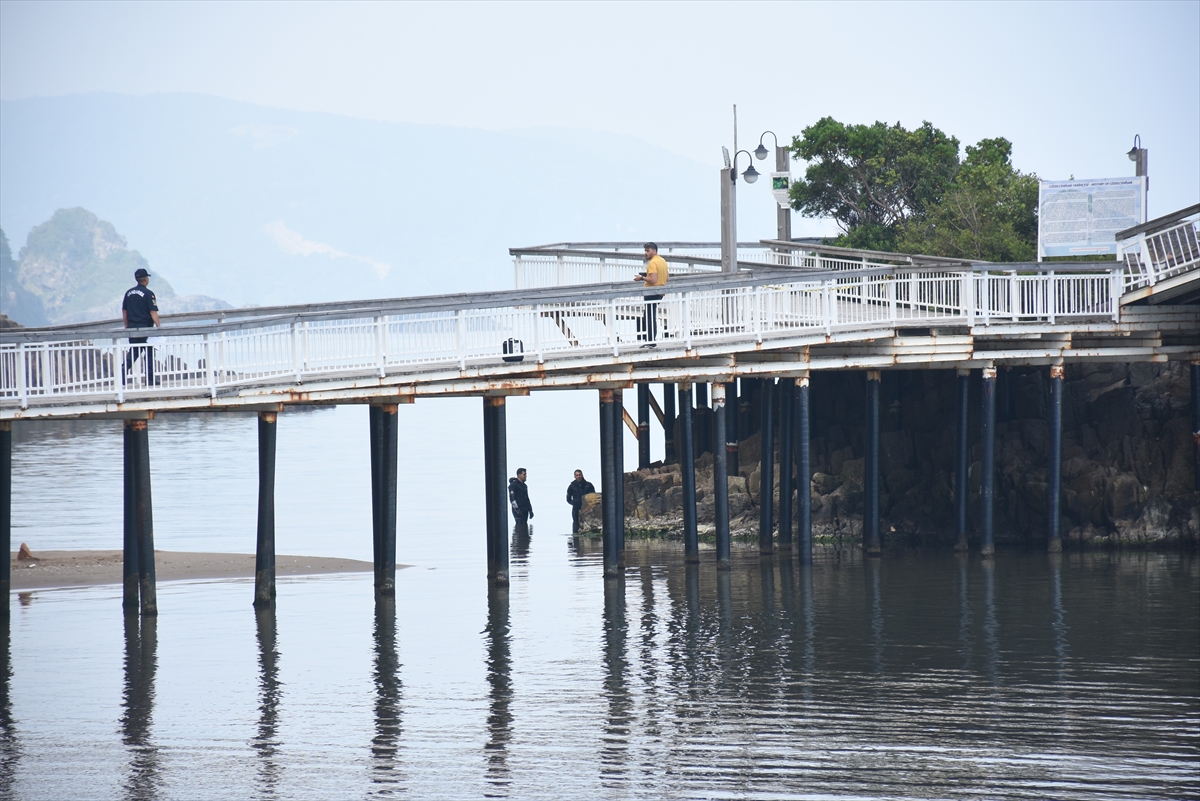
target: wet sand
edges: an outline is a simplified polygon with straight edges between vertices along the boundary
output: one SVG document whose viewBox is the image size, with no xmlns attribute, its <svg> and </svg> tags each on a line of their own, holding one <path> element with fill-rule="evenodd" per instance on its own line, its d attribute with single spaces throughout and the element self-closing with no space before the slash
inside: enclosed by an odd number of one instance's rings
<svg viewBox="0 0 1200 801">
<path fill-rule="evenodd" d="M 12 555 L 12 590 L 44 589 L 117 584 L 122 582 L 122 552 L 118 550 L 78 550 L 74 551 L 35 551 L 32 559 L 18 560 Z M 254 554 L 238 554 L 155 551 L 156 581 L 254 578 L 255 558 Z M 371 571 L 374 567 L 370 562 L 341 558 L 276 555 L 276 575 L 280 577 Z"/>
</svg>

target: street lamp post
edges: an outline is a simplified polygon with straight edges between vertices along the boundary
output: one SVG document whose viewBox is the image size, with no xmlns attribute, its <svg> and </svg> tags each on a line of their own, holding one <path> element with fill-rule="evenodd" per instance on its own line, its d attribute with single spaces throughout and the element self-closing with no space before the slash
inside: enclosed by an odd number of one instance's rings
<svg viewBox="0 0 1200 801">
<path fill-rule="evenodd" d="M 779 145 L 777 135 L 771 131 L 764 132 L 760 137 L 759 145 L 752 153 L 746 150 L 737 150 L 735 130 L 735 152 L 731 159 L 728 148 L 722 147 L 724 166 L 721 171 L 721 272 L 737 272 L 737 236 L 736 203 L 737 159 L 742 153 L 763 161 L 770 153 L 762 142 L 769 133 L 775 141 L 776 167 L 777 172 L 786 172 L 788 168 L 788 149 Z M 777 211 L 777 239 L 785 241 L 791 240 L 791 208 L 779 207 Z M 741 176 L 748 183 L 755 183 L 760 175 L 751 161 Z"/>
<path fill-rule="evenodd" d="M 1136 164 L 1135 173 L 1137 177 L 1146 177 L 1145 186 L 1147 193 L 1149 184 L 1148 173 L 1148 149 L 1141 147 L 1140 135 L 1135 135 L 1133 146 L 1127 154 L 1128 158 Z M 1148 218 L 1148 212 L 1144 211 L 1144 216 Z"/>
</svg>

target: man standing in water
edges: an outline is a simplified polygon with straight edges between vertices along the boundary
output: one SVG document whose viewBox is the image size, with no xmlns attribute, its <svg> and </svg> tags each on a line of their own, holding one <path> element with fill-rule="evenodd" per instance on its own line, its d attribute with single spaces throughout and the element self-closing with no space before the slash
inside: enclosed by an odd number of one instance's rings
<svg viewBox="0 0 1200 801">
<path fill-rule="evenodd" d="M 516 473 L 516 477 L 510 479 L 509 486 L 510 503 L 515 521 L 520 526 L 525 526 L 534 515 L 528 495 L 528 489 L 526 485 L 527 472 L 525 468 L 519 468 Z"/>
<path fill-rule="evenodd" d="M 664 259 L 658 255 L 658 249 L 656 243 L 647 241 L 644 245 L 644 252 L 646 260 L 646 271 L 637 275 L 635 281 L 644 282 L 647 287 L 661 287 L 666 285 L 668 277 L 668 268 Z M 655 348 L 657 335 L 657 320 L 658 302 L 663 299 L 663 294 L 648 294 L 644 296 L 645 308 L 643 326 L 643 336 L 645 341 L 641 347 L 646 348 Z"/>
<path fill-rule="evenodd" d="M 572 507 L 573 526 L 572 533 L 577 534 L 580 528 L 579 515 L 584 496 L 596 492 L 593 484 L 585 480 L 581 470 L 575 470 L 574 475 L 574 481 L 567 487 L 566 500 Z"/>
<path fill-rule="evenodd" d="M 122 305 L 122 315 L 125 328 L 140 328 L 161 327 L 155 295 L 148 287 L 150 275 L 146 269 L 138 268 L 134 274 L 137 285 L 125 293 Z M 151 385 L 155 384 L 153 357 L 153 347 L 146 345 L 148 337 L 131 337 L 129 341 L 132 346 L 125 357 L 124 372 L 128 372 L 135 358 L 140 354 L 146 363 L 147 384 Z"/>
</svg>

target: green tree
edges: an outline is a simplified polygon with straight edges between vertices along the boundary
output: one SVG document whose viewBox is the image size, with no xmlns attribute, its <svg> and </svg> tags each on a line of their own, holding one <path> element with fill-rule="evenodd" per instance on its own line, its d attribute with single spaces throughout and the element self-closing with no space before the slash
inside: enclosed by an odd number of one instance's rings
<svg viewBox="0 0 1200 801">
<path fill-rule="evenodd" d="M 1036 175 L 1019 173 L 1011 164 L 1012 144 L 1004 138 L 983 139 L 976 145 L 966 147 L 966 156 L 952 183 L 939 202 L 931 206 L 922 217 L 909 219 L 898 233 L 897 248 L 906 252 L 999 262 L 1032 260 L 1036 254 L 1038 183 Z"/>
<path fill-rule="evenodd" d="M 804 178 L 794 181 L 791 191 L 792 207 L 806 217 L 832 217 L 844 232 L 834 244 L 875 250 L 895 250 L 899 233 L 909 220 L 924 216 L 928 209 L 938 204 L 959 170 L 958 141 L 925 122 L 914 131 L 880 122 L 869 125 L 846 125 L 827 116 L 805 130 L 792 141 L 793 158 L 809 161 Z"/>
</svg>

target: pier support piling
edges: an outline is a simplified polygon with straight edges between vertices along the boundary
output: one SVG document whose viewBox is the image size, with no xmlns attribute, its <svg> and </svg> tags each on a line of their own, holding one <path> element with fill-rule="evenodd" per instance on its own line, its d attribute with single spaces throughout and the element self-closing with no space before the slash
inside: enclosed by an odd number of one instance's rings
<svg viewBox="0 0 1200 801">
<path fill-rule="evenodd" d="M 616 536 L 616 547 L 618 568 L 623 568 L 625 555 L 625 515 L 624 492 L 624 468 L 625 464 L 623 448 L 625 427 L 624 420 L 623 391 L 616 388 L 613 392 L 613 427 L 614 439 L 613 443 L 615 479 L 615 513 L 614 520 Z"/>
<path fill-rule="evenodd" d="M 879 396 L 881 377 L 880 371 L 870 369 L 867 373 L 866 390 L 866 432 L 864 470 L 864 498 L 863 549 L 867 556 L 878 557 L 881 552 L 880 521 L 880 441 Z"/>
<path fill-rule="evenodd" d="M 140 600 L 140 611 L 143 616 L 157 616 L 156 584 L 149 449 L 148 420 L 134 420 L 129 423 L 132 430 L 133 470 L 134 497 Z"/>
<path fill-rule="evenodd" d="M 1063 365 L 1051 365 L 1050 370 L 1051 397 L 1049 431 L 1049 460 L 1047 480 L 1048 538 L 1048 550 L 1052 553 L 1060 553 L 1062 549 L 1061 531 L 1062 429 Z"/>
<path fill-rule="evenodd" d="M 954 496 L 955 506 L 955 531 L 956 537 L 955 552 L 964 552 L 968 551 L 967 532 L 968 460 L 968 421 L 969 369 L 959 368 L 956 374 L 956 472 Z"/>
<path fill-rule="evenodd" d="M 274 604 L 276 597 L 276 569 L 274 496 L 277 418 L 277 414 L 272 412 L 261 412 L 258 416 L 258 455 L 259 481 L 254 606 L 258 608 L 267 608 Z"/>
<path fill-rule="evenodd" d="M 394 594 L 397 510 L 398 454 L 398 417 L 396 404 L 372 404 L 370 408 L 371 440 L 373 536 L 374 554 L 374 586 L 377 594 L 389 595 Z"/>
<path fill-rule="evenodd" d="M 1190 366 L 1190 376 L 1192 407 L 1192 418 L 1194 461 L 1194 489 L 1200 492 L 1200 361 L 1193 361 Z"/>
<path fill-rule="evenodd" d="M 2 605 L 0 616 L 7 618 L 9 614 L 11 582 L 11 509 L 12 487 L 12 421 L 0 421 L 0 548 L 3 552 L 3 562 L 0 566 L 0 601 Z"/>
<path fill-rule="evenodd" d="M 136 610 L 139 604 L 139 582 L 136 493 L 135 492 L 135 450 L 132 420 L 126 420 L 123 429 L 124 466 L 123 497 L 123 607 L 130 611 Z"/>
<path fill-rule="evenodd" d="M 677 458 L 674 433 L 676 418 L 676 388 L 674 383 L 663 383 L 663 402 L 664 454 L 664 464 L 674 464 Z"/>
<path fill-rule="evenodd" d="M 773 552 L 772 533 L 774 518 L 774 464 L 775 460 L 774 447 L 774 406 L 775 382 L 773 378 L 766 378 L 761 382 L 760 399 L 760 414 L 761 418 L 760 437 L 760 515 L 759 548 L 761 554 L 769 554 Z"/>
<path fill-rule="evenodd" d="M 637 429 L 638 451 L 638 469 L 643 470 L 649 468 L 651 461 L 650 432 L 650 385 L 642 383 L 637 385 Z"/>
<path fill-rule="evenodd" d="M 787 378 L 780 380 L 778 392 L 780 411 L 779 498 L 778 529 L 778 539 L 781 550 L 791 551 L 793 541 L 793 489 L 794 467 L 793 463 L 794 433 L 793 425 L 794 417 L 792 409 L 795 391 L 795 379 Z"/>
<path fill-rule="evenodd" d="M 796 392 L 796 424 L 798 428 L 798 500 L 799 504 L 798 549 L 800 564 L 807 565 L 812 563 L 811 467 L 810 450 L 811 429 L 810 422 L 810 378 L 804 377 L 799 380 Z"/>
<path fill-rule="evenodd" d="M 679 406 L 681 414 L 680 427 L 681 438 L 679 457 L 680 461 L 682 488 L 682 512 L 684 525 L 685 563 L 699 563 L 696 503 L 695 468 L 692 392 L 692 385 L 687 383 L 679 383 Z"/>
<path fill-rule="evenodd" d="M 489 581 L 497 585 L 507 585 L 509 564 L 509 506 L 507 492 L 506 407 L 504 397 L 484 397 L 484 442 L 485 494 L 487 522 L 487 574 Z"/>
<path fill-rule="evenodd" d="M 738 399 L 738 384 L 736 379 L 725 384 L 725 437 L 724 435 L 728 473 L 735 477 L 739 475 L 739 431 L 738 416 L 739 412 Z"/>
<path fill-rule="evenodd" d="M 614 438 L 620 434 L 614 427 L 614 390 L 601 389 L 599 393 L 599 402 L 601 453 L 603 572 L 605 578 L 616 578 L 619 574 L 616 523 L 616 466 Z"/>
<path fill-rule="evenodd" d="M 728 468 L 726 451 L 721 445 L 726 439 L 725 384 L 714 383 L 712 387 L 712 396 L 716 441 L 719 445 L 714 448 L 714 506 L 717 558 L 718 568 L 726 570 L 731 567 L 730 552 L 730 536 L 728 490 Z"/>
<path fill-rule="evenodd" d="M 996 368 L 986 366 L 983 370 L 983 398 L 981 492 L 981 555 L 985 558 L 992 558 L 995 552 L 994 539 L 994 476 L 996 409 Z"/>
</svg>

